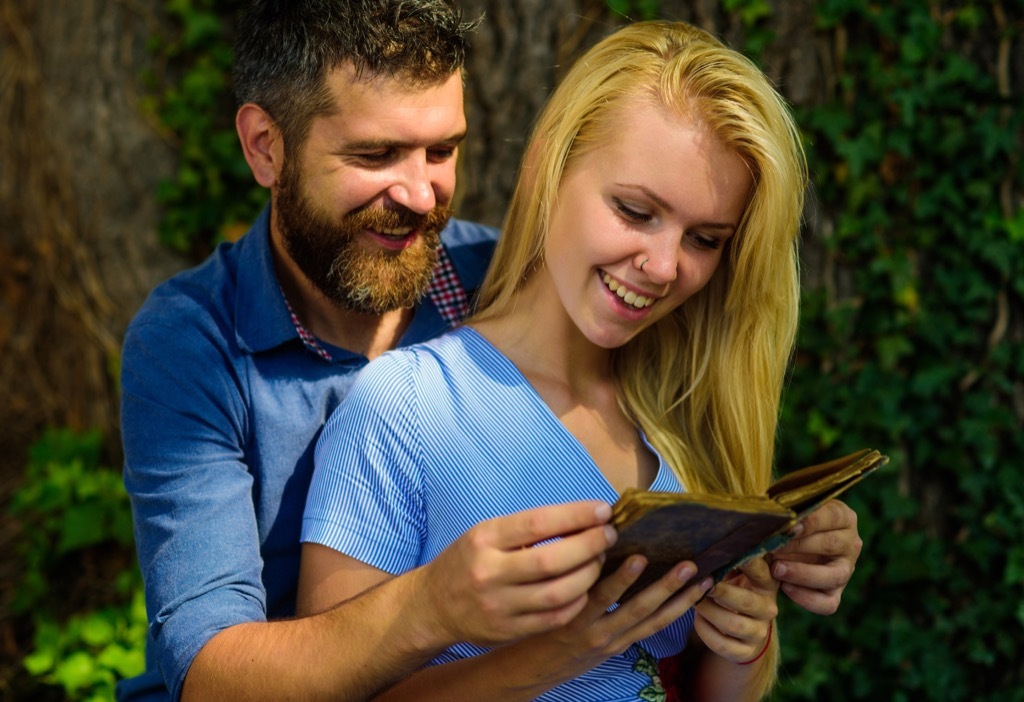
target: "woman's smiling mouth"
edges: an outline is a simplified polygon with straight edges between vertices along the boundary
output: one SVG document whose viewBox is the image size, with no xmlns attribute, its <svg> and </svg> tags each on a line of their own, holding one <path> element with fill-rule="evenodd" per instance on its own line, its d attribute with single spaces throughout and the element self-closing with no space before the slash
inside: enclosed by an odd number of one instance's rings
<svg viewBox="0 0 1024 702">
<path fill-rule="evenodd" d="M 614 293 L 627 304 L 639 309 L 647 308 L 654 304 L 658 298 L 644 296 L 636 293 L 614 279 L 609 274 L 602 272 L 602 280 L 607 288 Z"/>
</svg>

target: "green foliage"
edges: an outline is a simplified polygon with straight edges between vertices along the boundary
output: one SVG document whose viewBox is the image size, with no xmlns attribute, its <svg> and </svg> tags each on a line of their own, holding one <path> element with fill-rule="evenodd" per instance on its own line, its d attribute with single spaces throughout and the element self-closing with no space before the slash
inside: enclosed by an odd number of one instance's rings
<svg viewBox="0 0 1024 702">
<path fill-rule="evenodd" d="M 174 35 L 153 37 L 151 49 L 167 73 L 145 77 L 152 92 L 144 104 L 157 118 L 177 146 L 178 164 L 175 176 L 160 185 L 156 198 L 164 210 L 159 230 L 162 240 L 176 250 L 200 257 L 214 244 L 251 222 L 267 195 L 254 181 L 239 146 L 233 123 L 233 105 L 230 78 L 233 22 L 242 4 L 237 0 L 166 0 L 165 10 L 178 28 Z"/>
<path fill-rule="evenodd" d="M 20 552 L 24 572 L 13 606 L 14 612 L 32 616 L 35 632 L 32 652 L 22 661 L 27 671 L 43 683 L 61 687 L 67 700 L 111 700 L 116 679 L 138 674 L 144 669 L 145 611 L 140 578 L 133 562 L 131 510 L 119 473 L 100 465 L 102 438 L 98 432 L 79 433 L 63 430 L 47 432 L 31 449 L 23 486 L 13 495 L 10 510 L 24 528 Z M 96 598 L 104 604 L 77 600 L 67 591 L 70 585 L 82 589 L 81 572 L 87 563 L 96 571 L 103 587 Z M 115 570 L 110 576 L 97 562 L 117 551 L 127 556 L 113 561 Z"/>
<path fill-rule="evenodd" d="M 615 13 L 634 21 L 658 19 L 661 15 L 661 0 L 606 0 L 605 5 Z"/>
<path fill-rule="evenodd" d="M 23 486 L 12 496 L 11 511 L 26 528 L 22 548 L 25 561 L 24 579 L 14 604 L 15 611 L 27 611 L 42 603 L 51 591 L 49 576 L 66 556 L 72 552 L 108 542 L 130 547 L 133 541 L 130 507 L 119 473 L 99 466 L 99 457 L 102 438 L 98 432 L 79 434 L 64 430 L 47 432 L 32 448 Z"/>
<path fill-rule="evenodd" d="M 117 680 L 140 674 L 145 669 L 144 646 L 146 631 L 146 611 L 141 585 L 130 571 L 119 582 L 117 591 L 132 597 L 127 604 L 102 608 L 72 617 L 62 624 L 46 616 L 37 617 L 33 651 L 22 661 L 28 672 L 48 684 L 60 686 L 68 699 L 96 702 L 112 699 Z"/>
<path fill-rule="evenodd" d="M 774 40 L 775 34 L 766 21 L 773 15 L 773 9 L 767 0 L 721 0 L 721 4 L 724 10 L 733 15 L 738 17 L 745 33 L 744 45 L 747 52 L 754 56 L 758 55 L 766 46 Z"/>
<path fill-rule="evenodd" d="M 832 101 L 797 114 L 806 134 L 820 213 L 818 232 L 826 263 L 804 262 L 807 278 L 825 283 L 805 286 L 799 352 L 786 395 L 779 465 L 798 466 L 872 445 L 892 455 L 892 465 L 848 500 L 858 511 L 865 548 L 839 614 L 821 619 L 787 606 L 781 630 L 786 661 L 777 700 L 1024 700 L 1024 486 L 1018 474 L 1024 450 L 1020 403 L 1024 347 L 1020 332 L 1024 295 L 1024 211 L 1019 206 L 1024 173 L 1020 157 L 1024 107 L 1001 96 L 997 76 L 998 40 L 1006 37 L 1019 47 L 1024 25 L 1020 5 L 1001 31 L 989 2 L 946 3 L 940 13 L 932 3 L 828 0 L 817 5 L 817 27 L 823 38 L 840 29 L 849 37 Z M 1002 193 L 1016 191 L 1016 208 Z"/>
</svg>

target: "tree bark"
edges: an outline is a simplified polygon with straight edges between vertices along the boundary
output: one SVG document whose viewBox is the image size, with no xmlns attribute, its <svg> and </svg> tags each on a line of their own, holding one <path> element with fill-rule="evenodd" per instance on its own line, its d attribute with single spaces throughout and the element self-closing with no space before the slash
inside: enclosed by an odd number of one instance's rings
<svg viewBox="0 0 1024 702">
<path fill-rule="evenodd" d="M 154 284 L 183 265 L 157 239 L 156 187 L 172 171 L 175 153 L 140 104 L 140 77 L 149 60 L 145 45 L 160 29 L 157 0 L 0 0 L 0 270 L 0 386 L 3 397 L 0 413 L 0 643 L 0 681 L 22 671 L 13 623 L 8 617 L 12 586 L 21 579 L 16 560 L 19 526 L 8 514 L 7 502 L 24 474 L 28 448 L 47 426 L 102 430 L 109 448 L 106 458 L 115 468 L 119 462 L 118 379 L 120 340 L 127 323 Z"/>
<path fill-rule="evenodd" d="M 44 426 L 102 429 L 116 441 L 117 413 L 116 380 L 120 337 L 127 322 L 154 283 L 181 265 L 156 239 L 156 186 L 171 173 L 175 154 L 140 105 L 140 75 L 148 60 L 145 44 L 159 29 L 156 0 L 87 0 L 71 3 L 54 0 L 0 0 L 0 247 L 0 260 L 8 273 L 0 287 L 0 384 L 6 389 L 4 410 L 0 410 L 0 475 L 8 478 L 23 467 L 20 448 Z"/>
<path fill-rule="evenodd" d="M 461 154 L 456 210 L 460 217 L 499 226 L 518 172 L 519 160 L 533 120 L 562 73 L 581 52 L 593 44 L 617 23 L 602 0 L 571 0 L 555 3 L 544 0 L 463 0 L 460 4 L 467 20 L 483 16 L 483 20 L 472 36 L 466 71 L 466 107 L 469 135 Z"/>
</svg>

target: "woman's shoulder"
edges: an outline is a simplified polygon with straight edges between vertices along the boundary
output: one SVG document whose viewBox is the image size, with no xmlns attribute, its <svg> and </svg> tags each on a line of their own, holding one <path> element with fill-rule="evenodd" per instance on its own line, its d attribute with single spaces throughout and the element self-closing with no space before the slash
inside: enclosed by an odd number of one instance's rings
<svg viewBox="0 0 1024 702">
<path fill-rule="evenodd" d="M 371 392 L 375 395 L 384 393 L 388 395 L 406 393 L 414 386 L 440 378 L 452 378 L 453 370 L 458 377 L 468 362 L 478 354 L 477 345 L 466 328 L 461 327 L 428 341 L 389 350 L 371 361 L 359 372 L 351 392 L 357 395 Z"/>
<path fill-rule="evenodd" d="M 414 372 L 427 372 L 431 370 L 456 367 L 500 355 L 488 342 L 470 327 L 461 326 L 430 340 L 390 350 L 380 356 L 370 366 L 382 362 L 392 368 L 405 367 Z"/>
</svg>

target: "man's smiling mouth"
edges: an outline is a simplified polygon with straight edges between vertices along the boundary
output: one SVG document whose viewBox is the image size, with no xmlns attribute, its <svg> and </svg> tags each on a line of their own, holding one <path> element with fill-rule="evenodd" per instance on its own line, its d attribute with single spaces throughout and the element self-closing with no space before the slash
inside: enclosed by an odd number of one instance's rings
<svg viewBox="0 0 1024 702">
<path fill-rule="evenodd" d="M 404 238 L 410 234 L 415 230 L 411 227 L 394 227 L 392 228 L 381 228 L 372 230 L 377 234 L 391 238 Z"/>
</svg>

